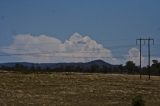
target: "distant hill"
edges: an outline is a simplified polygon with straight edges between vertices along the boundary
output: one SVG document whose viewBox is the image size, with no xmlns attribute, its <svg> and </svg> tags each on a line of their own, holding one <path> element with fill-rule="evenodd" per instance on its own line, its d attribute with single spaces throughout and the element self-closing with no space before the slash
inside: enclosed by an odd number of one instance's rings
<svg viewBox="0 0 160 106">
<path fill-rule="evenodd" d="M 2 63 L 0 64 L 0 68 L 5 67 L 7 67 L 11 68 L 18 67 L 15 65 L 19 64 L 17 65 L 22 66 L 26 68 L 27 69 L 32 69 L 34 66 L 34 69 L 47 70 L 65 71 L 82 71 L 84 72 L 89 70 L 94 71 L 103 70 L 103 71 L 107 69 L 113 70 L 112 69 L 118 68 L 119 65 L 113 65 L 108 63 L 101 60 L 95 60 L 90 62 L 84 63 L 34 63 L 20 62 L 6 63 Z"/>
</svg>

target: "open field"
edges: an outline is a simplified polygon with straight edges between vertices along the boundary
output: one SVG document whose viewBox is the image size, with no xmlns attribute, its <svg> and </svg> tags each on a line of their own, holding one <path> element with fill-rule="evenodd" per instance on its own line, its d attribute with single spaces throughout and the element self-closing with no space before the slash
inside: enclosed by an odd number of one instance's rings
<svg viewBox="0 0 160 106">
<path fill-rule="evenodd" d="M 69 73 L 59 73 L 41 74 L 37 74 L 7 73 L 0 73 L 0 106 L 118 106 L 116 105 L 123 106 L 131 106 L 131 102 L 133 97 L 139 94 L 143 96 L 146 102 L 146 106 L 160 106 L 160 77 L 151 77 L 150 81 L 146 75 L 140 81 L 139 76 L 127 75 L 105 74 L 91 74 Z"/>
</svg>

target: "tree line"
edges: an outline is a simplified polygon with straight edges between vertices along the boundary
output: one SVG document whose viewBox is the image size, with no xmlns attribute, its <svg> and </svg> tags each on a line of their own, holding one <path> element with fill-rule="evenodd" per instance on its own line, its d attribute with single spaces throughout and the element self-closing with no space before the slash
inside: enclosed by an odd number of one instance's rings
<svg viewBox="0 0 160 106">
<path fill-rule="evenodd" d="M 36 66 L 33 64 L 32 66 L 28 67 L 20 63 L 16 63 L 13 67 L 10 67 L 2 65 L 0 68 L 0 70 L 2 70 L 16 72 L 32 73 L 35 72 L 39 73 L 52 72 L 74 72 L 91 73 L 109 73 L 126 74 L 137 74 L 148 75 L 149 71 L 151 75 L 155 75 L 160 76 L 160 62 L 157 61 L 159 60 L 153 60 L 153 65 L 152 63 L 151 67 L 142 67 L 140 70 L 140 67 L 136 65 L 133 61 L 127 61 L 125 65 L 118 65 L 115 67 L 108 67 L 107 65 L 103 65 L 99 66 L 98 64 L 93 64 L 88 68 L 84 68 L 83 66 L 77 65 L 68 65 L 55 68 L 48 67 L 42 68 L 40 66 Z"/>
</svg>

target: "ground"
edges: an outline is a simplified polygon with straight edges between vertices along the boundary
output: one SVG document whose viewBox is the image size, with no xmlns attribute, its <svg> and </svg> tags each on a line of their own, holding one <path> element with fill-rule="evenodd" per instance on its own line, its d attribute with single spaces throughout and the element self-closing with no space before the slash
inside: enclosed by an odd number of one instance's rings
<svg viewBox="0 0 160 106">
<path fill-rule="evenodd" d="M 118 106 L 116 105 L 123 106 L 131 106 L 132 98 L 138 95 L 142 95 L 145 101 L 146 106 L 160 106 L 160 77 L 158 76 L 151 77 L 149 81 L 147 76 L 142 76 L 141 80 L 138 75 L 130 75 L 108 74 L 95 74 L 97 73 L 92 74 L 84 73 L 86 74 L 78 73 L 49 73 L 29 74 L 1 72 L 0 75 L 0 106 Z"/>
</svg>

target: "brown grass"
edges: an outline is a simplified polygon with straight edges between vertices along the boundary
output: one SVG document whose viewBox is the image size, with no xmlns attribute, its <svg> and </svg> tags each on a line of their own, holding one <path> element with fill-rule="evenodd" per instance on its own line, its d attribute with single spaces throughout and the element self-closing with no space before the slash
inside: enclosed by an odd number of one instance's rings
<svg viewBox="0 0 160 106">
<path fill-rule="evenodd" d="M 151 77 L 149 81 L 147 76 L 143 76 L 143 79 L 139 80 L 139 76 L 135 75 L 127 75 L 105 74 L 91 74 L 69 73 L 61 73 L 39 74 L 32 74 L 12 73 L 0 73 L 0 106 L 118 106 L 116 105 L 123 106 L 131 106 L 131 101 L 133 97 L 139 94 L 143 96 L 146 102 L 146 106 L 160 106 L 160 77 Z"/>
</svg>

